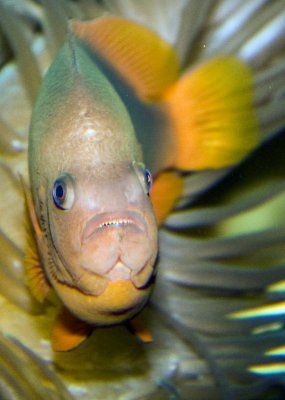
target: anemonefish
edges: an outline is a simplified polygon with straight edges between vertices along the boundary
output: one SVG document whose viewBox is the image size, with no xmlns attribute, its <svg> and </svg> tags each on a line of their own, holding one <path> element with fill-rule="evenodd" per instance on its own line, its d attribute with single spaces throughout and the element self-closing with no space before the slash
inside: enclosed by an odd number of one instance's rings
<svg viewBox="0 0 285 400">
<path fill-rule="evenodd" d="M 158 254 L 158 227 L 173 208 L 183 191 L 183 171 L 224 167 L 239 161 L 258 141 L 258 129 L 252 106 L 251 73 L 242 62 L 230 57 L 214 59 L 179 77 L 179 61 L 174 49 L 155 33 L 138 24 L 121 18 L 108 16 L 91 21 L 71 23 L 67 41 L 54 60 L 44 80 L 34 107 L 30 128 L 28 161 L 31 190 L 25 185 L 25 195 L 29 220 L 26 263 L 26 275 L 32 292 L 39 301 L 43 301 L 52 288 L 64 306 L 56 320 L 52 333 L 53 349 L 58 350 L 69 350 L 77 346 L 98 326 L 108 326 L 129 321 L 130 326 L 146 341 L 151 340 L 149 333 L 133 319 L 146 304 L 154 284 Z M 153 188 L 150 196 L 152 181 L 151 170 L 154 176 Z"/>
</svg>

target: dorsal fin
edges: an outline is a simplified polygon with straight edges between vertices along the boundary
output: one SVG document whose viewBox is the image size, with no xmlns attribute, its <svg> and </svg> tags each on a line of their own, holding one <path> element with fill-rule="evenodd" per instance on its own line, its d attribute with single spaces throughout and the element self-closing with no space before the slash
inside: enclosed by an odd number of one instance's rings
<svg viewBox="0 0 285 400">
<path fill-rule="evenodd" d="M 82 22 L 78 21 L 73 21 L 71 25 L 72 30 L 78 38 L 89 45 L 93 50 L 113 67 L 128 83 L 135 91 L 140 98 L 152 100 L 158 98 L 165 89 L 177 80 L 179 69 L 179 63 L 174 49 L 154 32 L 137 23 L 118 17 L 110 16 L 106 16 L 95 20 Z"/>
</svg>

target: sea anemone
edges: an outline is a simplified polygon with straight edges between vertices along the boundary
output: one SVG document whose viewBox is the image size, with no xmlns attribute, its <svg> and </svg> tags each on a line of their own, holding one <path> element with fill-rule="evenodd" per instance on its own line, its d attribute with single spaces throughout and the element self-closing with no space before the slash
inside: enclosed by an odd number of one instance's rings
<svg viewBox="0 0 285 400">
<path fill-rule="evenodd" d="M 284 398 L 285 346 L 284 321 L 285 305 L 285 232 L 284 209 L 285 169 L 284 153 L 285 143 L 285 40 L 285 13 L 283 0 L 219 1 L 172 0 L 93 0 L 41 0 L 1 0 L 0 7 L 0 169 L 1 182 L 0 205 L 0 304 L 1 308 L 0 331 L 0 397 L 6 399 L 22 398 L 85 399 L 249 399 Z M 253 69 L 255 110 L 262 133 L 261 142 L 243 161 L 229 168 L 185 173 L 185 190 L 175 208 L 160 228 L 160 249 L 159 272 L 152 299 L 142 315 L 154 337 L 154 343 L 141 345 L 121 327 L 95 331 L 91 338 L 77 349 L 69 353 L 52 353 L 48 331 L 57 309 L 52 300 L 42 307 L 33 299 L 25 283 L 23 269 L 25 242 L 24 203 L 19 174 L 27 178 L 27 138 L 32 107 L 43 75 L 65 38 L 67 18 L 92 19 L 105 14 L 120 15 L 137 21 L 153 29 L 176 48 L 184 70 L 188 70 L 217 55 L 236 55 Z"/>
</svg>

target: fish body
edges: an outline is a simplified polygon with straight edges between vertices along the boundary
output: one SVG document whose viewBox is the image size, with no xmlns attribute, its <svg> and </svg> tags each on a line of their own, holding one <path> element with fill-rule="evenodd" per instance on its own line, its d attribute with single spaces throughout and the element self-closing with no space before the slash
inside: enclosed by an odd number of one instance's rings
<svg viewBox="0 0 285 400">
<path fill-rule="evenodd" d="M 81 319 L 95 325 L 109 325 L 131 317 L 139 311 L 145 303 L 150 291 L 157 253 L 157 226 L 149 196 L 150 175 L 142 163 L 142 152 L 126 109 L 110 84 L 82 50 L 74 39 L 64 47 L 49 71 L 34 109 L 29 140 L 29 173 L 36 214 L 42 234 L 40 247 L 45 277 L 69 310 Z"/>
<path fill-rule="evenodd" d="M 27 276 L 32 290 L 39 300 L 43 300 L 52 286 L 70 314 L 63 329 L 54 329 L 55 342 L 63 331 L 74 334 L 76 318 L 90 326 L 107 326 L 130 320 L 143 308 L 150 294 L 156 272 L 156 263 L 158 255 L 158 224 L 162 223 L 181 196 L 183 189 L 183 175 L 179 171 L 222 167 L 241 158 L 256 142 L 255 118 L 247 118 L 248 124 L 242 131 L 231 130 L 240 115 L 251 115 L 248 69 L 237 60 L 227 59 L 219 63 L 215 61 L 198 71 L 187 75 L 177 82 L 179 65 L 173 48 L 156 35 L 140 25 L 120 18 L 106 17 L 95 21 L 73 23 L 68 40 L 55 59 L 44 80 L 33 111 L 29 140 L 29 168 L 31 195 L 26 191 L 27 204 L 37 256 L 29 257 L 37 261 L 26 263 Z M 143 110 L 153 110 L 149 115 L 159 115 L 163 123 L 151 128 L 152 119 L 145 121 L 145 129 L 137 124 L 131 99 Z M 228 79 L 223 87 L 219 81 L 219 68 L 237 72 L 244 80 L 241 94 L 234 79 Z M 88 334 L 90 329 L 82 330 L 81 324 L 79 338 L 75 337 L 70 345 L 55 345 L 56 349 L 64 350 L 74 347 Z M 151 174 L 144 164 L 144 158 L 148 159 L 156 174 L 150 198 Z M 199 86 L 204 90 L 197 103 L 190 92 L 199 92 Z M 222 114 L 226 120 L 217 125 L 215 118 L 216 113 L 219 122 Z M 244 138 L 248 125 L 252 133 Z M 137 44 L 138 37 L 143 42 L 140 49 Z M 226 129 L 230 134 L 224 137 L 222 131 Z M 188 133 L 194 137 L 188 141 Z"/>
</svg>

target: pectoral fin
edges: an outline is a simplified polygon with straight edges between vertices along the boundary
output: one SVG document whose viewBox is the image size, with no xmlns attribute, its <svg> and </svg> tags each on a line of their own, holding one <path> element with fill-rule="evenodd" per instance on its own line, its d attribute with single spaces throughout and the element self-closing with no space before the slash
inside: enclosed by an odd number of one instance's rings
<svg viewBox="0 0 285 400">
<path fill-rule="evenodd" d="M 138 317 L 136 317 L 129 321 L 128 321 L 126 325 L 127 327 L 141 342 L 146 343 L 151 343 L 153 340 L 153 338 L 150 332 L 144 325 Z"/>
<path fill-rule="evenodd" d="M 176 81 L 178 77 L 179 65 L 177 57 L 173 47 L 166 42 L 154 32 L 139 24 L 119 17 L 111 16 L 107 16 L 95 20 L 82 22 L 76 21 L 72 23 L 71 28 L 78 38 L 89 45 L 92 49 L 120 73 L 121 77 L 127 81 L 135 90 L 138 96 L 144 99 L 155 99 L 170 85 Z"/>
<path fill-rule="evenodd" d="M 89 325 L 85 322 L 80 320 L 70 313 L 66 308 L 62 308 L 62 309 L 56 318 L 52 330 L 52 346 L 54 351 L 68 351 L 73 349 L 77 347 L 85 340 L 89 337 L 93 330 L 93 327 Z"/>
<path fill-rule="evenodd" d="M 248 67 L 239 60 L 232 57 L 223 57 L 213 59 L 185 75 L 164 93 L 163 99 L 169 114 L 173 132 L 176 142 L 176 149 L 169 149 L 173 154 L 173 165 L 184 170 L 197 170 L 209 168 L 219 168 L 231 165 L 241 160 L 249 151 L 255 147 L 259 140 L 259 130 L 253 107 L 252 74 Z"/>
<path fill-rule="evenodd" d="M 151 192 L 151 198 L 155 213 L 158 225 L 160 225 L 170 213 L 181 196 L 183 188 L 183 177 L 176 172 L 172 171 L 166 171 L 159 174 L 154 181 L 153 186 Z"/>
<path fill-rule="evenodd" d="M 25 223 L 27 243 L 24 263 L 25 267 L 25 274 L 28 284 L 33 295 L 39 302 L 43 302 L 50 290 L 50 286 L 46 278 L 43 268 L 39 250 L 39 245 L 44 246 L 43 241 L 43 234 L 38 221 L 30 191 L 24 181 L 22 177 L 21 178 L 24 194 L 26 213 Z"/>
</svg>

